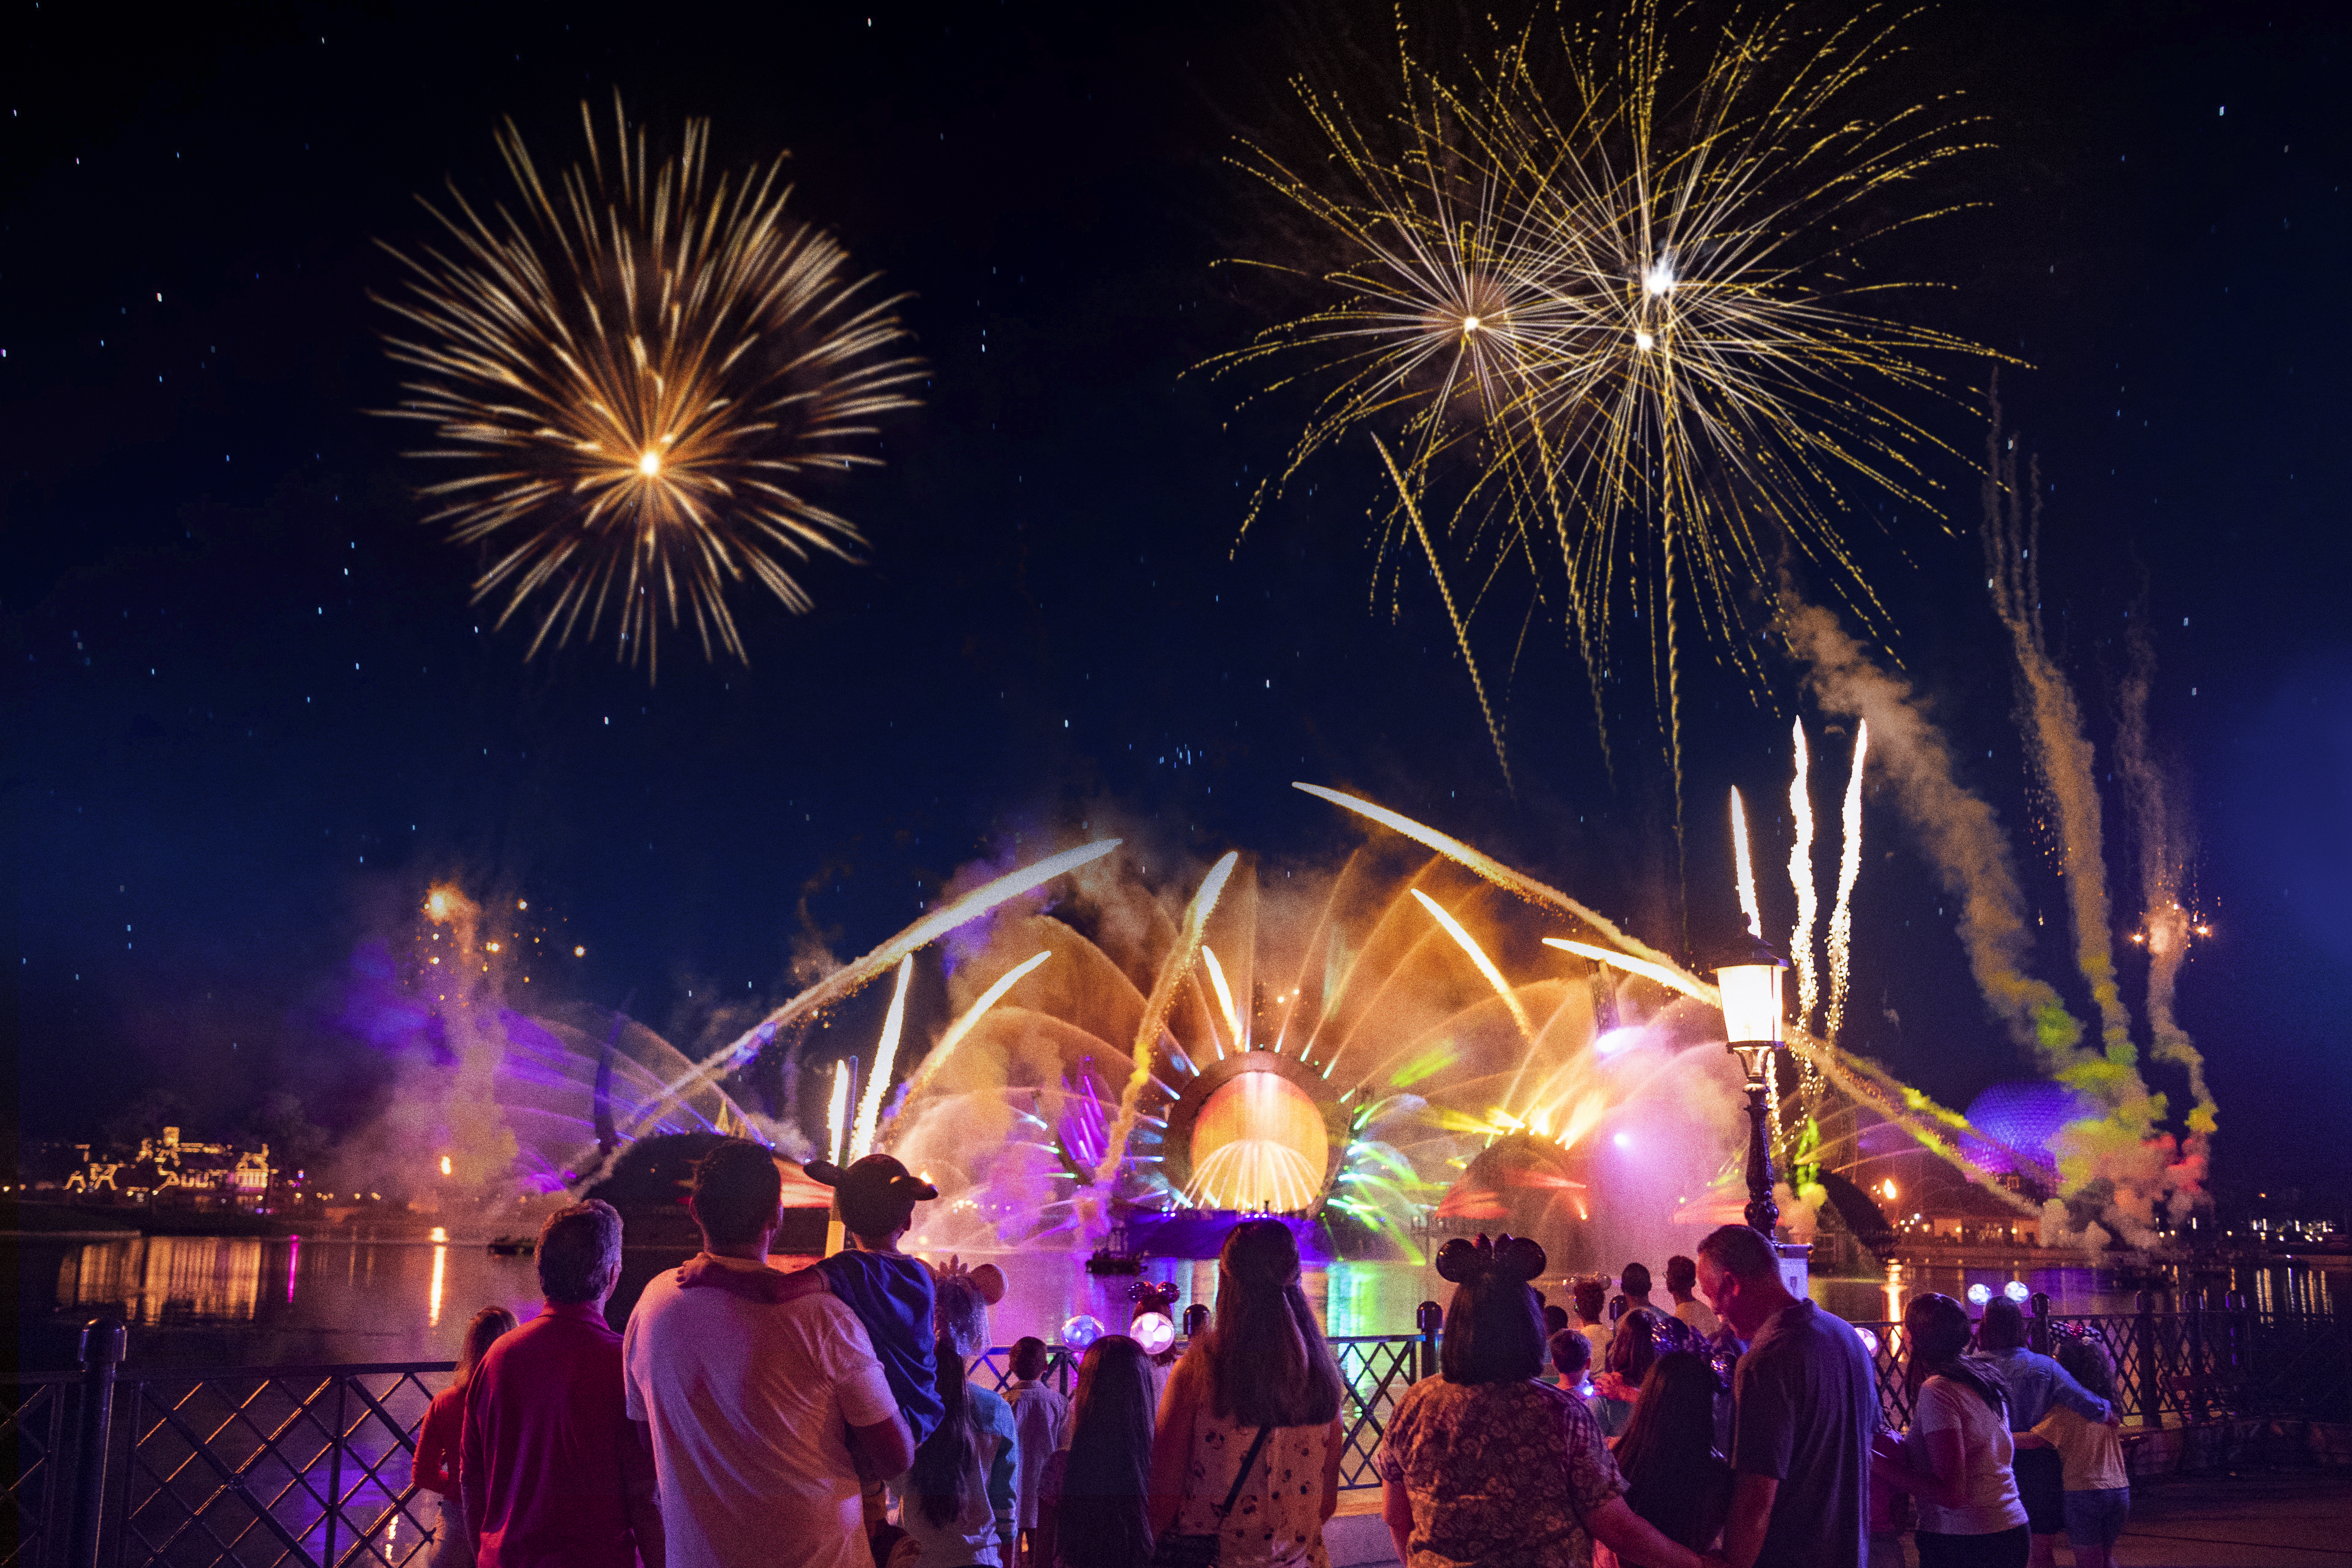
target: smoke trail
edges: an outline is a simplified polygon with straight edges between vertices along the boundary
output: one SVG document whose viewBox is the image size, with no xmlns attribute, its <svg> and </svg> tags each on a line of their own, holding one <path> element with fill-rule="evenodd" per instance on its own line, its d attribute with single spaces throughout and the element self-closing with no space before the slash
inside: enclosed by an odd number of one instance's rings
<svg viewBox="0 0 2352 1568">
<path fill-rule="evenodd" d="M 1178 986 L 1190 971 L 1201 949 L 1207 921 L 1238 861 L 1238 851 L 1229 851 L 1213 865 L 1189 906 L 1176 942 L 1165 957 L 1138 1028 L 1132 1051 L 1133 1068 L 1122 1095 L 1118 1115 L 1109 1130 L 1104 1155 L 1094 1171 L 1094 1184 L 1107 1193 L 1111 1190 L 1125 1157 L 1128 1142 L 1136 1122 L 1140 1097 L 1151 1079 L 1150 1063 Z"/>
<path fill-rule="evenodd" d="M 1877 738 L 1883 772 L 1894 787 L 1897 806 L 1916 833 L 1942 886 L 1959 907 L 1958 931 L 1969 958 L 1972 973 L 1991 1014 L 2046 1071 L 2055 1074 L 2077 1064 L 2081 1029 L 2052 986 L 2024 973 L 2031 944 L 2020 888 L 1992 807 L 1958 784 L 1948 740 L 1921 712 L 1908 680 L 1881 669 L 1827 609 L 1807 605 L 1785 581 L 1781 592 L 1781 626 L 1821 708 L 1840 716 L 1866 721 Z"/>
<path fill-rule="evenodd" d="M 2040 526 L 2038 464 L 2028 466 L 2032 501 L 2020 504 L 2014 448 L 2003 456 L 1997 405 L 1989 446 L 1989 471 L 1983 489 L 1985 556 L 1992 606 L 2011 638 L 2023 689 L 2029 756 L 2057 816 L 2077 961 L 2100 1014 L 2104 1049 L 2110 1063 L 2121 1070 L 2132 1068 L 2137 1059 L 2113 961 L 2103 847 L 2102 804 L 2095 783 L 2094 756 L 2074 694 L 2048 654 L 2039 614 L 2038 567 L 2032 558 Z"/>
<path fill-rule="evenodd" d="M 1851 899 L 1862 864 L 1863 820 L 1863 791 L 1869 732 L 1866 720 L 1858 723 L 1850 775 L 1842 812 L 1842 857 L 1837 893 L 1829 928 L 1830 993 L 1826 1037 L 1833 1043 L 1840 1037 L 1850 980 L 1852 937 Z"/>
<path fill-rule="evenodd" d="M 1742 798 L 1735 785 L 1730 792 L 1730 805 L 1734 838 L 1736 873 L 1739 902 L 1751 935 L 1761 937 L 1761 918 L 1752 863 L 1748 826 Z"/>
<path fill-rule="evenodd" d="M 907 994 L 911 977 L 913 956 L 909 953 L 900 959 L 894 991 L 879 1038 L 875 1061 L 863 1093 L 855 1127 L 850 1139 L 848 1155 L 853 1162 L 872 1151 L 881 1102 L 887 1092 L 903 1027 Z"/>
<path fill-rule="evenodd" d="M 2215 1105 L 2206 1081 L 2202 1057 L 2174 1016 L 2173 1001 L 2179 973 L 2188 955 L 2193 922 L 2182 900 L 2181 879 L 2187 861 L 2187 822 L 2173 820 L 2166 780 L 2153 757 L 2148 736 L 2147 709 L 2154 676 L 2155 652 L 2152 630 L 2145 615 L 2134 620 L 2126 637 L 2131 667 L 2121 687 L 2116 754 L 2138 843 L 2145 931 L 2150 963 L 2146 1005 L 2154 1058 L 2185 1068 L 2194 1103 L 2188 1118 L 2190 1151 L 2201 1163 L 2215 1126 Z"/>
<path fill-rule="evenodd" d="M 1811 861 L 1814 826 L 1808 788 L 1809 753 L 1801 717 L 1792 725 L 1794 772 L 1789 797 L 1795 834 L 1788 867 L 1798 906 L 1790 946 L 1798 989 L 1798 1022 L 1800 1027 L 1811 1032 L 1819 994 L 1819 978 L 1815 950 L 1815 931 L 1818 917 L 1818 897 Z"/>
</svg>

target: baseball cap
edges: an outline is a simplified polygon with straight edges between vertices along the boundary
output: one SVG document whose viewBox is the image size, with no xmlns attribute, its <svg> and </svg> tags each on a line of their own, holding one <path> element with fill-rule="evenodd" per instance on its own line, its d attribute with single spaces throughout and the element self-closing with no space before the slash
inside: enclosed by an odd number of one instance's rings
<svg viewBox="0 0 2352 1568">
<path fill-rule="evenodd" d="M 845 1230 L 861 1237 L 884 1236 L 910 1223 L 914 1204 L 938 1198 L 939 1189 L 911 1173 L 896 1157 L 877 1153 L 862 1157 L 845 1169 L 824 1160 L 812 1161 L 803 1167 L 809 1179 L 835 1188 L 836 1206 Z"/>
</svg>

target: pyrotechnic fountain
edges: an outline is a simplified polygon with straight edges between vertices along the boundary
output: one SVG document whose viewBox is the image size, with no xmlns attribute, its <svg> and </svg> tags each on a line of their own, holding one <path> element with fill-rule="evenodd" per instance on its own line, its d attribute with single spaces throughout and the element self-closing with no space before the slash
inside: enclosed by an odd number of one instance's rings
<svg viewBox="0 0 2352 1568">
<path fill-rule="evenodd" d="M 1219 860 L 1179 924 L 1126 862 L 1103 860 L 1073 879 L 1073 897 L 1049 912 L 1002 910 L 960 954 L 950 983 L 965 1009 L 911 1079 L 878 1142 L 940 1184 L 946 1196 L 916 1239 L 934 1250 L 1089 1245 L 1120 1223 L 1130 1245 L 1181 1254 L 1209 1213 L 1258 1210 L 1323 1222 L 1322 1245 L 1353 1256 L 1421 1257 L 1432 1232 L 1499 1226 L 1543 1237 L 1570 1268 L 1683 1249 L 1741 1211 L 1739 1074 L 1726 1051 L 1715 989 L 1571 899 L 1412 820 L 1357 798 L 1301 785 L 1385 828 L 1330 873 Z M 1823 1042 L 1800 1034 L 1795 1050 L 1834 1087 L 1838 1128 L 1895 1122 L 1909 1143 L 1990 1182 L 1953 1143 L 1965 1122 Z M 1817 1185 L 1789 1206 L 1802 1230 L 1825 1195 Z M 1807 1096 L 1805 1125 L 1818 1142 L 1828 1090 Z"/>
<path fill-rule="evenodd" d="M 745 1132 L 793 1156 L 891 1151 L 943 1189 L 913 1240 L 928 1251 L 1092 1247 L 1108 1239 L 1166 1256 L 1191 1256 L 1239 1211 L 1288 1215 L 1329 1256 L 1422 1258 L 1434 1236 L 1482 1227 L 1538 1236 L 1570 1268 L 1688 1250 L 1706 1228 L 1743 1213 L 1741 1090 L 1717 988 L 1574 900 L 1410 818 L 1339 792 L 1300 785 L 1376 829 L 1337 869 L 1276 866 L 1225 854 L 1192 889 L 1181 914 L 1111 839 L 988 880 L 808 990 L 698 1065 L 626 1020 L 526 1019 L 499 1004 L 497 945 L 471 929 L 472 906 L 437 890 L 453 965 L 433 1011 L 459 1070 L 438 1092 L 446 1143 L 470 1115 L 490 1164 L 502 1148 L 525 1188 L 586 1187 L 632 1142 L 660 1131 Z M 1837 1028 L 1846 1003 L 1867 730 L 1857 725 L 1843 809 L 1843 841 L 1822 954 L 1802 726 L 1799 726 L 1790 872 L 1801 984 L 1785 1050 L 1748 1049 L 1777 1164 L 1781 1222 L 1801 1240 L 1829 1213 L 1857 1236 L 1888 1232 L 1873 1194 L 1970 1182 L 2013 1227 L 2038 1223 L 2042 1199 L 2072 1191 L 1999 1127 L 1979 1129 L 1811 1031 L 1817 1012 Z M 873 1059 L 835 1062 L 823 1131 L 744 1112 L 721 1086 L 780 1032 L 896 972 Z M 920 951 L 942 938 L 953 1017 L 928 1051 L 906 1044 L 909 990 Z M 1763 925 L 1745 811 L 1731 798 L 1739 901 L 1752 934 Z"/>
</svg>

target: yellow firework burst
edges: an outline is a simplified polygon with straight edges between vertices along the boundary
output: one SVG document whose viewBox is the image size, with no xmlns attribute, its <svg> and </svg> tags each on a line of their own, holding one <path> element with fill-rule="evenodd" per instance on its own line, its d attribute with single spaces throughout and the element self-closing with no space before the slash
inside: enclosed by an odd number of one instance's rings
<svg viewBox="0 0 2352 1568">
<path fill-rule="evenodd" d="M 1316 408 L 1284 467 L 1259 488 L 1251 518 L 1316 454 L 1361 430 L 1400 444 L 1380 558 L 1392 574 L 1404 558 L 1391 547 L 1417 538 L 1453 609 L 1447 562 L 1487 584 L 1514 561 L 1559 588 L 1566 628 L 1586 666 L 1603 736 L 1616 613 L 1636 611 L 1680 792 L 1680 675 L 1694 630 L 1759 680 L 1746 605 L 1785 542 L 1826 568 L 1857 611 L 1885 627 L 1838 521 L 1856 488 L 1932 511 L 1921 456 L 1944 445 L 1906 413 L 1916 394 L 1945 392 L 1931 358 L 1988 351 L 1885 313 L 1882 294 L 1927 285 L 1869 272 L 1870 252 L 1890 234 L 1951 211 L 1916 203 L 1921 174 L 1972 147 L 1966 121 L 1932 103 L 1875 117 L 1858 106 L 1857 83 L 1896 51 L 1900 19 L 1871 13 L 1821 32 L 1780 10 L 1691 43 L 1689 64 L 1675 58 L 1657 4 L 1639 0 L 1614 33 L 1512 41 L 1457 86 L 1404 58 L 1398 100 L 1377 118 L 1353 119 L 1325 94 L 1305 94 L 1329 155 L 1304 171 L 1255 146 L 1239 162 L 1305 213 L 1342 259 L 1320 270 L 1292 267 L 1321 302 L 1213 363 L 1220 373 L 1252 367 L 1317 388 Z M 1424 521 L 1433 485 L 1455 481 L 1436 533 Z M 1466 614 L 1455 611 L 1456 637 L 1484 702 Z"/>
<path fill-rule="evenodd" d="M 451 461 L 465 471 L 424 489 L 454 542 L 484 548 L 475 597 L 504 595 L 500 626 L 530 605 L 537 623 L 529 653 L 616 617 L 622 657 L 656 668 L 660 626 L 691 623 L 706 655 L 747 656 L 727 594 L 755 582 L 798 613 L 812 603 L 794 569 L 819 553 L 854 561 L 864 541 L 855 525 L 814 499 L 808 481 L 879 462 L 868 450 L 877 416 L 915 405 L 909 387 L 923 374 L 891 298 L 875 298 L 875 278 L 850 274 L 846 252 L 832 235 L 786 221 L 782 163 L 712 176 L 707 121 L 688 121 L 679 153 L 657 163 L 615 98 L 607 141 L 583 103 L 587 159 L 545 182 L 510 121 L 497 137 L 520 206 L 479 209 L 452 186 L 447 211 L 428 202 L 452 248 L 388 249 L 407 268 L 405 289 L 382 302 L 404 319 L 387 351 L 418 374 L 389 416 L 432 425 L 438 443 L 413 456 Z"/>
</svg>

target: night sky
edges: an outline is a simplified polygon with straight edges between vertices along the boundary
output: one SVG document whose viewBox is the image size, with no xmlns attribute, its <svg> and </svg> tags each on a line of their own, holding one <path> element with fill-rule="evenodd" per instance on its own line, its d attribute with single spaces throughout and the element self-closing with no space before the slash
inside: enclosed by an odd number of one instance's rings
<svg viewBox="0 0 2352 1568">
<path fill-rule="evenodd" d="M 1392 26 L 1386 7 L 745 7 L 741 12 L 264 5 L 131 12 L 9 0 L 0 185 L 0 498 L 5 512 L 21 1130 L 87 1137 L 133 1095 L 168 1086 L 222 1131 L 283 1087 L 332 1129 L 362 1113 L 373 1067 L 331 1024 L 354 947 L 401 934 L 429 879 L 520 899 L 587 954 L 533 973 L 552 997 L 631 1011 L 690 1045 L 720 1005 L 781 1001 L 809 942 L 849 957 L 909 921 L 962 863 L 1118 825 L 1170 873 L 1231 848 L 1325 863 L 1355 839 L 1295 778 L 1358 789 L 1460 835 L 1683 950 L 1669 789 L 1642 692 L 1621 692 L 1613 779 L 1594 742 L 1581 670 L 1541 622 L 1504 684 L 1517 792 L 1504 787 L 1432 584 L 1409 574 L 1395 620 L 1369 603 L 1374 459 L 1361 442 L 1333 455 L 1235 546 L 1248 492 L 1297 432 L 1301 407 L 1186 372 L 1273 320 L 1274 301 L 1216 261 L 1279 247 L 1283 228 L 1228 159 L 1238 135 L 1311 150 L 1289 75 L 1370 89 Z M 2006 415 L 2045 478 L 2044 616 L 2105 765 L 2128 612 L 2159 628 L 2155 737 L 2192 805 L 2197 909 L 2216 928 L 2182 980 L 2182 1020 L 2208 1055 L 2221 1113 L 2220 1188 L 2338 1190 L 2352 1069 L 2341 1017 L 2352 1002 L 2352 563 L 2343 75 L 2352 41 L 2337 6 L 1949 5 L 1920 19 L 1879 103 L 1958 92 L 1993 143 L 1938 187 L 1970 209 L 1895 258 L 1957 287 L 1915 310 L 2026 363 L 2004 374 Z M 525 663 L 527 633 L 467 603 L 475 559 L 420 524 L 413 432 L 367 414 L 399 396 L 380 342 L 396 266 L 376 245 L 429 237 L 416 193 L 503 194 L 491 130 L 509 114 L 548 163 L 577 154 L 577 101 L 614 90 L 658 132 L 707 114 L 722 167 L 792 152 L 797 215 L 828 226 L 896 290 L 932 370 L 923 409 L 887 429 L 884 468 L 829 494 L 873 541 L 870 563 L 812 569 L 813 615 L 741 595 L 749 669 L 667 646 L 660 683 L 614 661 L 610 636 Z M 1900 630 L 1897 651 L 2007 826 L 2045 934 L 2040 966 L 2085 1016 L 2050 845 L 2035 837 L 2003 641 L 1983 595 L 1973 480 L 1949 465 L 1948 521 L 1893 515 L 1864 557 Z M 1873 801 L 1850 1043 L 1950 1103 L 2024 1068 L 1978 1000 L 1934 882 L 1889 805 Z M 1688 931 L 1695 946 L 1733 926 L 1722 791 L 1781 795 L 1799 682 L 1784 661 L 1767 701 L 1705 662 L 1690 678 Z M 2111 794 L 2109 858 L 2129 993 L 2136 862 Z M 1981 402 L 1923 411 L 1958 449 L 1983 449 Z M 1846 747 L 1833 739 L 1816 799 L 1829 808 Z"/>
</svg>

